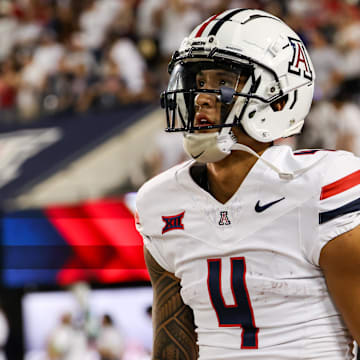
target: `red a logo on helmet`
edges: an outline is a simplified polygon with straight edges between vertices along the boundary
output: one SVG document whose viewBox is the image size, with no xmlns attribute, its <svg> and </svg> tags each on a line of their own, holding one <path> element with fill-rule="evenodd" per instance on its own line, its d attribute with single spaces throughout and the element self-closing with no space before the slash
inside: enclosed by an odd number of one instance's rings
<svg viewBox="0 0 360 360">
<path fill-rule="evenodd" d="M 289 66 L 288 70 L 289 72 L 306 78 L 306 79 L 313 80 L 313 75 L 307 53 L 303 44 L 301 40 L 296 39 L 288 37 L 293 50 L 293 59 L 289 62 Z"/>
</svg>

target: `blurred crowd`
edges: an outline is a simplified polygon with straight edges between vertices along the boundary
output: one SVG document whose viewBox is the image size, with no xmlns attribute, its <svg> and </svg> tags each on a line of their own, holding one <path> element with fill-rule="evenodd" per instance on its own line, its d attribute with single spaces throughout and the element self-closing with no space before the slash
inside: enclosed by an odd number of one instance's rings
<svg viewBox="0 0 360 360">
<path fill-rule="evenodd" d="M 134 102 L 157 102 L 159 93 L 166 85 L 167 77 L 166 66 L 173 51 L 177 49 L 184 36 L 198 23 L 212 14 L 234 7 L 260 8 L 279 16 L 299 33 L 309 50 L 317 73 L 315 103 L 304 135 L 298 141 L 301 145 L 334 147 L 339 145 L 360 152 L 360 146 L 354 136 L 360 131 L 357 123 L 360 86 L 360 8 L 357 0 L 212 0 L 0 0 L 0 124 L 25 123 L 39 119 L 44 115 L 72 112 L 82 112 L 111 108 Z"/>
<path fill-rule="evenodd" d="M 110 314 L 104 314 L 101 318 L 101 320 L 96 329 L 90 333 L 75 321 L 70 312 L 62 315 L 59 322 L 49 335 L 46 352 L 32 357 L 38 360 L 76 360 L 80 359 L 89 360 L 122 360 L 124 357 L 124 336 L 121 330 L 114 322 Z"/>
<path fill-rule="evenodd" d="M 95 310 L 90 300 L 92 290 L 86 282 L 74 283 L 69 289 L 74 300 L 73 307 L 56 312 L 56 305 L 52 317 L 52 323 L 41 345 L 25 351 L 23 360 L 150 360 L 151 346 L 151 337 L 146 344 L 141 337 L 135 338 L 127 333 L 124 327 L 124 320 L 119 320 L 119 310 L 104 307 L 101 312 Z M 152 306 L 148 305 L 141 310 L 143 318 L 149 320 L 147 324 L 151 329 L 151 312 Z M 6 333 L 2 325 L 1 308 L 0 309 L 0 345 L 3 345 L 4 333 L 7 337 L 8 329 Z M 139 331 L 140 325 L 135 323 L 131 325 Z M 0 360 L 7 360 L 5 356 L 1 357 L 0 352 Z M 13 360 L 9 353 L 8 360 Z"/>
</svg>

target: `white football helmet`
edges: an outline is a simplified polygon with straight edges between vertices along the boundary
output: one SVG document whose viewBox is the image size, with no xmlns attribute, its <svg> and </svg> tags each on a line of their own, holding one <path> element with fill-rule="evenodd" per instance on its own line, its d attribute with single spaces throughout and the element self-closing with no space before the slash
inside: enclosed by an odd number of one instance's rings
<svg viewBox="0 0 360 360">
<path fill-rule="evenodd" d="M 170 78 L 168 88 L 162 95 L 162 106 L 166 109 L 167 119 L 167 131 L 185 131 L 184 148 L 195 159 L 203 162 L 218 161 L 230 153 L 236 140 L 230 131 L 233 126 L 241 126 L 249 136 L 260 142 L 271 142 L 276 139 L 293 135 L 301 131 L 305 117 L 309 112 L 313 96 L 315 75 L 313 66 L 307 51 L 299 36 L 280 19 L 264 11 L 247 9 L 231 9 L 211 17 L 196 27 L 188 37 L 184 39 L 178 51 L 175 52 L 169 65 Z M 206 90 L 197 88 L 195 76 L 202 69 L 222 69 L 233 72 L 239 76 L 246 75 L 247 80 L 240 93 L 235 86 L 220 86 L 216 89 Z M 221 125 L 194 126 L 194 104 L 196 95 L 204 92 L 214 94 L 222 107 Z M 219 128 L 219 132 L 211 133 L 200 133 L 195 130 Z M 273 105 L 281 99 L 285 106 L 280 110 Z"/>
</svg>

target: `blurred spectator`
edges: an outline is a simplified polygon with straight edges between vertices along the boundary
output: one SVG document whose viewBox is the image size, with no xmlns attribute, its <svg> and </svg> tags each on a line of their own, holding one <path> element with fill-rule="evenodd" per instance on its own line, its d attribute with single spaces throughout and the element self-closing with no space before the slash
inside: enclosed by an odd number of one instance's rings
<svg viewBox="0 0 360 360">
<path fill-rule="evenodd" d="M 338 83 L 338 81 L 341 77 L 340 71 L 342 64 L 342 58 L 336 47 L 332 46 L 321 29 L 314 29 L 311 33 L 310 42 L 311 40 L 311 46 L 309 52 L 316 72 L 315 93 L 314 98 L 317 100 L 331 96 Z"/>
<path fill-rule="evenodd" d="M 87 335 L 82 326 L 74 325 L 71 313 L 64 313 L 61 318 L 59 323 L 49 336 L 47 347 L 47 352 L 49 360 L 77 360 L 81 359 L 86 360 L 100 360 L 96 351 L 89 346 Z"/>
<path fill-rule="evenodd" d="M 154 23 L 158 30 L 158 36 L 160 59 L 160 68 L 158 70 L 162 77 L 160 80 L 161 87 L 164 87 L 167 82 L 166 69 L 168 63 L 174 51 L 178 49 L 182 41 L 193 28 L 196 25 L 202 21 L 203 17 L 199 6 L 200 2 L 191 3 L 191 0 L 163 0 L 153 11 L 152 15 Z"/>
<path fill-rule="evenodd" d="M 188 158 L 188 157 L 183 148 L 182 139 L 183 135 L 179 132 L 171 133 L 171 135 L 166 133 L 161 128 L 156 135 L 152 137 L 152 141 L 149 145 L 149 148 L 144 156 L 142 167 L 133 168 L 129 180 L 133 189 L 138 189 L 142 184 L 142 183 L 167 169 L 180 163 Z"/>
<path fill-rule="evenodd" d="M 84 0 L 85 6 L 85 10 L 80 14 L 79 21 L 79 26 L 80 30 L 77 34 L 79 40 L 84 47 L 94 52 L 100 51 L 101 46 L 104 42 L 107 31 L 113 21 L 114 21 L 115 17 L 119 15 L 120 8 L 122 7 L 122 2 L 117 0 Z"/>
<path fill-rule="evenodd" d="M 12 16 L 11 12 L 12 8 L 10 2 L 4 2 L 4 1 L 0 3 L 0 32 L 1 36 L 0 49 L 0 61 L 3 61 L 8 55 L 9 57 L 16 41 L 14 34 L 17 30 L 18 22 L 16 18 Z"/>
<path fill-rule="evenodd" d="M 32 119 L 40 113 L 40 95 L 45 85 L 45 79 L 43 75 L 42 69 L 37 66 L 34 60 L 33 54 L 29 51 L 24 51 L 21 55 L 21 60 L 23 65 L 20 71 L 19 78 L 19 87 L 17 99 L 17 105 L 19 113 L 22 119 L 28 120 Z"/>
<path fill-rule="evenodd" d="M 93 81 L 89 81 L 87 89 L 84 92 L 79 98 L 76 109 L 79 111 L 85 111 L 90 108 L 105 109 L 110 109 L 129 102 L 130 96 L 123 79 L 119 75 L 118 69 L 115 63 L 109 58 L 104 63 L 101 70 L 101 76 L 98 78 L 94 76 Z"/>
<path fill-rule="evenodd" d="M 124 350 L 124 339 L 119 329 L 115 326 L 112 318 L 109 314 L 105 314 L 102 318 L 102 322 L 96 344 L 101 358 L 101 360 L 121 360 L 123 356 Z"/>
<path fill-rule="evenodd" d="M 35 49 L 33 53 L 29 52 L 21 54 L 24 62 L 24 64 L 20 76 L 20 86 L 17 101 L 21 116 L 25 119 L 30 119 L 40 114 L 43 106 L 42 102 L 42 95 L 49 81 L 59 70 L 59 65 L 64 53 L 64 46 L 56 41 L 56 34 L 49 30 L 44 30 L 41 35 L 40 45 Z"/>
<path fill-rule="evenodd" d="M 151 81 L 158 87 L 162 86 L 159 83 L 164 76 L 162 72 L 163 68 L 160 65 L 159 40 L 159 32 L 158 25 L 155 23 L 153 15 L 157 9 L 161 7 L 163 0 L 141 0 L 137 8 L 135 20 L 135 30 L 138 40 L 138 47 L 141 54 L 149 67 L 151 67 L 151 72 L 152 76 Z"/>
<path fill-rule="evenodd" d="M 50 335 L 48 342 L 48 355 L 50 360 L 65 360 L 70 352 L 73 344 L 73 340 L 75 336 L 75 331 L 72 325 L 72 315 L 69 313 L 64 313 L 62 316 L 58 325 Z"/>
<path fill-rule="evenodd" d="M 110 60 L 113 62 L 117 70 L 118 76 L 123 79 L 129 92 L 134 95 L 142 93 L 145 88 L 145 79 L 146 65 L 137 48 L 133 42 L 128 38 L 122 37 L 115 40 L 110 50 L 109 55 Z"/>
<path fill-rule="evenodd" d="M 155 23 L 153 14 L 160 8 L 163 3 L 163 0 L 142 0 L 139 5 L 137 9 L 136 22 L 136 29 L 137 35 L 141 38 L 146 38 L 156 40 L 158 35 L 158 25 Z"/>
<path fill-rule="evenodd" d="M 69 74 L 76 76 L 78 73 L 82 74 L 83 70 L 86 73 L 95 73 L 97 69 L 96 68 L 96 61 L 93 55 L 85 49 L 83 45 L 76 36 L 71 36 L 73 37 L 68 38 L 65 44 L 66 50 L 60 62 L 60 71 Z"/>
<path fill-rule="evenodd" d="M 359 9 L 357 12 L 353 12 L 351 7 L 343 7 L 344 11 L 340 21 L 339 22 L 339 26 L 336 37 L 336 44 L 340 50 L 343 56 L 342 61 L 342 65 L 341 70 L 342 74 L 345 79 L 349 78 L 358 77 L 360 76 L 360 23 L 358 13 Z"/>
<path fill-rule="evenodd" d="M 214 14 L 217 14 L 228 9 L 232 7 L 231 4 L 231 0 L 210 0 L 202 2 L 200 4 L 201 13 L 205 15 L 206 16 L 202 16 L 205 18 Z M 194 6 L 196 6 L 198 2 L 197 0 L 193 0 L 192 2 Z M 234 4 L 235 7 L 242 7 L 241 3 L 237 5 Z"/>
<path fill-rule="evenodd" d="M 183 149 L 182 140 L 183 135 L 180 133 L 173 133 L 170 135 L 161 130 L 154 138 L 154 141 L 152 151 L 149 152 L 147 156 L 145 165 L 148 170 L 148 174 L 149 178 L 154 176 L 174 166 L 187 159 L 187 156 Z"/>
<path fill-rule="evenodd" d="M 15 62 L 13 58 L 9 57 L 0 65 L 0 119 L 3 124 L 11 124 L 15 123 L 17 113 L 16 112 L 16 101 L 17 91 L 19 84 L 19 76 L 16 67 Z"/>
<path fill-rule="evenodd" d="M 303 135 L 301 135 L 301 147 L 312 148 L 320 148 L 346 150 L 352 152 L 359 157 L 360 153 L 360 107 L 352 101 L 352 91 L 348 87 L 346 82 L 341 85 L 337 91 L 332 97 L 330 101 L 321 101 L 315 104 L 307 119 Z"/>
<path fill-rule="evenodd" d="M 80 105 L 85 92 L 97 72 L 97 65 L 93 54 L 85 49 L 74 35 L 66 40 L 65 47 L 65 51 L 59 63 L 59 71 L 48 77 L 43 96 L 43 105 L 45 112 L 51 113 L 52 112 L 65 111 L 82 110 Z"/>
<path fill-rule="evenodd" d="M 290 13 L 297 17 L 305 18 L 317 12 L 317 10 L 322 8 L 322 6 L 321 1 L 305 0 L 297 1 L 299 0 L 289 0 L 291 1 L 287 1 L 287 7 Z"/>
<path fill-rule="evenodd" d="M 336 146 L 337 149 L 353 152 L 356 156 L 360 156 L 360 110 L 359 106 L 351 101 L 349 96 L 345 93 L 343 94 L 341 93 L 333 98 L 332 103 L 335 109 L 335 113 L 337 117 L 338 125 L 338 134 Z"/>
<path fill-rule="evenodd" d="M 117 15 L 113 17 L 110 28 L 108 29 L 112 32 L 126 36 L 133 39 L 139 36 L 136 32 L 136 20 L 137 4 L 140 0 L 127 0 L 120 2 L 121 6 L 118 6 L 117 11 Z"/>
<path fill-rule="evenodd" d="M 29 6 L 22 10 L 18 7 L 18 11 L 15 11 L 16 16 L 18 23 L 15 35 L 14 33 L 16 45 L 24 47 L 32 47 L 36 44 L 39 39 L 43 29 L 42 25 L 36 18 L 34 10 L 31 6 Z"/>
<path fill-rule="evenodd" d="M 337 138 L 338 134 L 338 121 L 333 105 L 328 101 L 324 99 L 323 101 L 319 101 L 314 104 L 306 120 L 303 131 L 299 137 L 298 143 L 300 148 L 315 148 L 336 149 Z"/>
<path fill-rule="evenodd" d="M 191 0 L 169 0 L 167 1 L 162 1 L 161 6 L 156 9 L 153 15 L 155 24 L 157 25 L 159 32 L 159 41 L 160 51 L 163 58 L 169 60 L 173 52 L 178 49 L 183 39 L 193 28 L 197 24 L 203 19 L 198 3 L 191 4 Z"/>
<path fill-rule="evenodd" d="M 67 0 L 61 1 L 52 2 L 49 8 L 50 14 L 48 20 L 46 24 L 46 28 L 56 33 L 59 41 L 65 43 L 75 32 L 78 28 L 79 17 L 80 13 L 79 5 L 74 4 L 71 0 Z"/>
<path fill-rule="evenodd" d="M 46 77 L 53 74 L 58 71 L 59 63 L 64 54 L 64 46 L 57 42 L 56 35 L 57 34 L 50 30 L 44 30 L 41 34 L 40 40 L 40 44 L 36 48 L 33 55 L 33 60 L 35 64 L 42 73 L 42 78 L 46 81 Z"/>
</svg>

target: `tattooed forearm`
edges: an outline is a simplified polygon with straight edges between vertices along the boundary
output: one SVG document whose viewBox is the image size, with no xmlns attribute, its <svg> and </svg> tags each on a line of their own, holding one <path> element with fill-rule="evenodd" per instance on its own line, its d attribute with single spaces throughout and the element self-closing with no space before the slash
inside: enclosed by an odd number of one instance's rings
<svg viewBox="0 0 360 360">
<path fill-rule="evenodd" d="M 145 257 L 151 278 L 154 293 L 153 316 L 154 335 L 153 360 L 196 360 L 198 357 L 198 349 L 196 343 L 197 338 L 196 335 L 192 310 L 184 304 L 180 295 L 180 287 L 179 280 L 173 275 L 163 270 L 155 261 L 147 251 L 145 251 Z"/>
<path fill-rule="evenodd" d="M 196 342 L 192 312 L 182 301 L 179 293 L 180 289 L 179 284 L 170 276 L 165 274 L 158 279 L 152 286 L 159 289 L 155 293 L 154 303 L 156 304 L 153 311 L 155 329 L 154 336 L 155 336 L 153 358 L 157 360 L 184 359 L 193 360 L 197 359 Z"/>
</svg>

